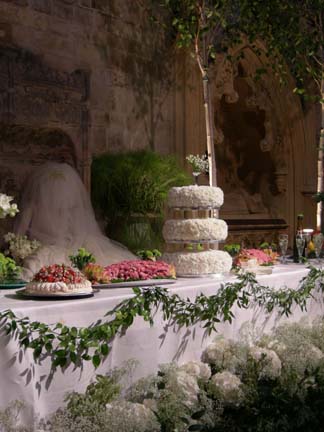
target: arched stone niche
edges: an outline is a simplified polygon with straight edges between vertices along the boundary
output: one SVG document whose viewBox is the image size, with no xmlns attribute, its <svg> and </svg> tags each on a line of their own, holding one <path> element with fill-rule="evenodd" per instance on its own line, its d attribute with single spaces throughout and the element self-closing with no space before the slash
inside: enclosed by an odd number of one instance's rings
<svg viewBox="0 0 324 432">
<path fill-rule="evenodd" d="M 303 111 L 299 98 L 294 95 L 290 83 L 285 87 L 279 86 L 277 81 L 273 76 L 265 75 L 255 81 L 256 69 L 264 66 L 261 61 L 248 46 L 244 51 L 244 57 L 235 69 L 224 59 L 219 60 L 216 74 L 212 77 L 213 89 L 213 103 L 216 138 L 215 147 L 218 171 L 218 182 L 225 192 L 225 203 L 220 215 L 228 221 L 230 228 L 229 241 L 242 241 L 246 244 L 257 244 L 265 240 L 276 240 L 277 234 L 288 226 L 292 238 L 295 228 L 295 220 L 297 213 L 304 212 L 307 225 L 315 227 L 315 204 L 310 197 L 316 190 L 316 136 L 320 125 L 316 107 L 312 107 L 309 112 Z"/>
</svg>

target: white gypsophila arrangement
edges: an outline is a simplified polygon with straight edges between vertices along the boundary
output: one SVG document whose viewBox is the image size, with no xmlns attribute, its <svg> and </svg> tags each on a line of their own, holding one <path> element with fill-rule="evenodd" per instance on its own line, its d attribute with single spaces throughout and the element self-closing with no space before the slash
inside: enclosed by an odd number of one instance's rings
<svg viewBox="0 0 324 432">
<path fill-rule="evenodd" d="M 242 388 L 242 383 L 240 378 L 228 371 L 224 371 L 215 374 L 211 377 L 210 384 L 210 389 L 211 393 L 215 396 L 221 401 L 223 405 L 239 405 L 243 401 L 244 395 Z"/>
<path fill-rule="evenodd" d="M 187 431 L 188 425 L 182 420 L 189 417 L 199 408 L 198 397 L 200 390 L 197 377 L 182 370 L 174 363 L 170 364 L 161 365 L 157 375 L 142 379 L 133 384 L 126 394 L 126 398 L 133 402 L 139 402 L 144 404 L 148 408 L 155 412 L 165 430 L 175 430 L 179 432 L 183 432 Z"/>
<path fill-rule="evenodd" d="M 225 369 L 230 371 L 234 373 L 240 371 L 243 365 L 246 363 L 248 350 L 247 347 L 237 342 L 230 340 L 222 338 L 224 337 L 219 337 L 214 340 L 214 342 L 207 346 L 202 354 L 202 358 L 203 362 L 210 364 L 216 371 L 220 371 Z"/>
<path fill-rule="evenodd" d="M 305 370 L 314 370 L 321 364 L 323 364 L 324 360 L 323 344 L 322 340 L 324 337 L 324 326 L 320 327 L 314 323 L 312 327 L 304 324 L 296 323 L 287 323 L 280 326 L 275 329 L 273 335 L 269 337 L 265 337 L 260 341 L 260 345 L 275 351 L 280 359 L 283 367 L 292 371 L 303 377 Z M 317 337 L 312 336 L 317 332 Z M 322 345 L 318 346 L 318 342 Z"/>
<path fill-rule="evenodd" d="M 207 155 L 195 155 L 191 154 L 186 157 L 187 162 L 191 165 L 193 173 L 205 173 L 209 172 L 209 166 L 208 157 L 205 156 Z"/>
<path fill-rule="evenodd" d="M 11 402 L 5 409 L 0 411 L 0 432 L 32 432 L 32 428 L 19 424 L 19 417 L 21 412 L 25 405 L 20 401 L 15 400 Z"/>
<path fill-rule="evenodd" d="M 201 381 L 203 382 L 207 382 L 211 376 L 211 370 L 209 365 L 205 363 L 197 361 L 191 361 L 181 365 L 179 369 L 181 372 L 181 370 Z"/>
<path fill-rule="evenodd" d="M 6 255 L 11 255 L 18 263 L 22 263 L 22 261 L 30 255 L 35 252 L 40 248 L 41 244 L 38 240 L 29 240 L 26 235 L 17 235 L 11 232 L 9 232 L 4 236 L 4 240 L 8 243 L 8 248 L 5 252 Z"/>
<path fill-rule="evenodd" d="M 137 432 L 160 432 L 160 426 L 153 411 L 142 404 L 129 402 L 121 400 L 118 400 L 106 405 L 107 426 L 104 432 L 130 432 L 128 431 Z"/>
<path fill-rule="evenodd" d="M 17 205 L 18 204 L 12 203 L 11 202 L 15 198 L 2 193 L 0 193 L 0 219 L 4 219 L 8 216 L 13 217 L 19 212 Z"/>
<path fill-rule="evenodd" d="M 250 349 L 250 354 L 253 360 L 257 362 L 260 368 L 260 372 L 259 374 L 260 378 L 269 378 L 274 379 L 280 376 L 282 367 L 281 362 L 278 356 L 274 350 L 269 349 L 256 346 Z"/>
</svg>

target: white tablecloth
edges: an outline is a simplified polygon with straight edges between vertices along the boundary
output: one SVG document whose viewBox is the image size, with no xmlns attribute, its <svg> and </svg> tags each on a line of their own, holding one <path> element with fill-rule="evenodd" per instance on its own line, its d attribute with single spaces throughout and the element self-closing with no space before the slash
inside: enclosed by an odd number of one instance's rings
<svg viewBox="0 0 324 432">
<path fill-rule="evenodd" d="M 0 408 L 6 407 L 10 401 L 18 399 L 25 402 L 24 421 L 30 424 L 34 415 L 45 416 L 63 405 L 64 395 L 71 390 L 83 391 L 96 373 L 104 373 L 113 367 L 120 366 L 126 359 L 137 359 L 139 363 L 135 378 L 141 377 L 157 370 L 159 364 L 175 361 L 180 363 L 190 360 L 198 360 L 204 348 L 215 335 L 206 338 L 205 331 L 198 326 L 178 331 L 168 328 L 158 312 L 152 328 L 140 318 L 136 319 L 132 326 L 123 337 L 116 338 L 113 343 L 112 350 L 104 364 L 96 372 L 90 363 L 85 363 L 84 368 L 75 371 L 71 365 L 63 374 L 59 369 L 51 380 L 48 376 L 50 363 L 44 361 L 42 365 L 34 365 L 32 351 L 19 352 L 16 342 L 2 337 L 0 348 Z M 128 288 L 116 288 L 112 290 L 102 290 L 92 298 L 66 301 L 50 301 L 22 300 L 15 297 L 14 292 L 0 290 L 1 310 L 10 309 L 19 317 L 27 316 L 32 320 L 48 323 L 62 322 L 69 326 L 86 326 L 104 317 L 105 313 L 132 294 L 132 290 Z M 262 308 L 246 309 L 235 309 L 235 318 L 232 323 L 218 324 L 218 331 L 226 337 L 235 338 L 244 323 L 251 322 L 267 331 L 277 324 L 275 312 L 267 318 Z M 303 265 L 289 264 L 285 266 L 276 266 L 272 275 L 258 276 L 260 283 L 276 288 L 286 285 L 292 288 L 297 286 L 299 281 L 309 272 Z M 211 295 L 216 293 L 221 283 L 216 279 L 180 279 L 173 285 L 167 286 L 170 292 L 194 299 L 197 294 Z M 309 301 L 307 311 L 303 313 L 297 307 L 288 320 L 298 320 L 303 316 L 315 317 L 324 313 L 321 298 Z"/>
</svg>

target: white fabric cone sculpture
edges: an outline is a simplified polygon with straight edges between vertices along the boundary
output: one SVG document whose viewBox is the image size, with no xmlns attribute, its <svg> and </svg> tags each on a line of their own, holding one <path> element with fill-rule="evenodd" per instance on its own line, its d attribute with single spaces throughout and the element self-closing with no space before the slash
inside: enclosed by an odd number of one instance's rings
<svg viewBox="0 0 324 432">
<path fill-rule="evenodd" d="M 112 241 L 103 235 L 96 220 L 89 196 L 77 172 L 69 164 L 50 162 L 35 169 L 24 188 L 20 206 L 21 212 L 15 226 L 15 233 L 23 235 L 25 234 L 32 239 L 36 239 L 42 243 L 42 247 L 33 255 L 27 258 L 24 263 L 25 271 L 25 276 L 30 277 L 39 270 L 42 266 L 57 263 L 70 263 L 68 256 L 77 251 L 79 247 L 84 247 L 95 256 L 98 263 L 102 265 L 108 265 L 123 260 L 136 258 L 124 246 Z"/>
</svg>

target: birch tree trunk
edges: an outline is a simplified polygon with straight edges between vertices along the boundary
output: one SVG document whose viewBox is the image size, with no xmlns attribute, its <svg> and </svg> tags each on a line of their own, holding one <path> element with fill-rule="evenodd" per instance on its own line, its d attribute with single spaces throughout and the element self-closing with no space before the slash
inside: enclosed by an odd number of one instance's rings
<svg viewBox="0 0 324 432">
<path fill-rule="evenodd" d="M 203 77 L 203 89 L 204 107 L 206 128 L 207 148 L 208 157 L 209 165 L 209 182 L 210 186 L 217 186 L 216 169 L 216 164 L 214 144 L 214 131 L 212 115 L 212 104 L 209 78 L 207 73 L 205 70 Z"/>
</svg>

